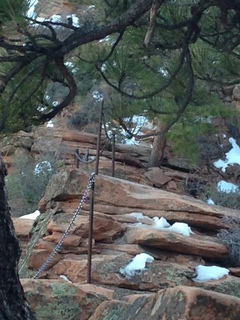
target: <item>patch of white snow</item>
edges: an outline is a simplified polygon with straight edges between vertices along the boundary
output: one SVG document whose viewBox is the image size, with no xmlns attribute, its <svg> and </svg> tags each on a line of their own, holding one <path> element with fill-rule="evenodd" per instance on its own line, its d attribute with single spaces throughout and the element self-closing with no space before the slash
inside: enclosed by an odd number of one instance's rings
<svg viewBox="0 0 240 320">
<path fill-rule="evenodd" d="M 38 210 L 36 210 L 36 211 L 30 214 L 24 215 L 19 217 L 22 219 L 30 219 L 34 220 L 40 215 L 40 211 Z"/>
<path fill-rule="evenodd" d="M 228 275 L 229 271 L 228 269 L 216 266 L 207 266 L 199 265 L 194 269 L 196 269 L 197 275 L 197 277 L 192 279 L 196 282 L 204 282 L 208 281 L 217 280 L 227 275 Z"/>
<path fill-rule="evenodd" d="M 154 261 L 154 258 L 150 255 L 145 253 L 141 253 L 137 255 L 136 255 L 128 265 L 124 268 L 120 268 L 120 273 L 124 275 L 128 278 L 132 277 L 137 273 L 142 271 L 145 270 L 146 266 L 146 263 L 150 263 Z"/>
<path fill-rule="evenodd" d="M 218 191 L 224 192 L 226 193 L 235 192 L 239 192 L 239 187 L 232 183 L 224 181 L 225 180 L 222 180 L 218 182 L 217 187 Z"/>
<path fill-rule="evenodd" d="M 214 201 L 210 198 L 208 200 L 207 198 L 207 203 L 210 205 L 215 205 Z"/>
<path fill-rule="evenodd" d="M 229 165 L 233 165 L 236 164 L 240 165 L 240 148 L 237 144 L 235 139 L 231 138 L 229 138 L 229 141 L 232 146 L 232 148 L 230 151 L 225 154 L 226 155 L 226 159 L 224 160 L 219 159 L 218 161 L 214 162 L 214 166 L 217 168 L 221 168 L 224 173 Z"/>
<path fill-rule="evenodd" d="M 164 228 L 169 228 L 171 226 L 167 221 L 166 219 L 162 217 L 160 219 L 157 217 L 155 217 L 152 219 L 154 223 L 154 226 L 157 228 L 163 229 Z"/>
<path fill-rule="evenodd" d="M 72 283 L 72 281 L 71 281 L 64 275 L 60 275 L 60 279 L 61 278 L 66 281 L 70 283 Z"/>
</svg>

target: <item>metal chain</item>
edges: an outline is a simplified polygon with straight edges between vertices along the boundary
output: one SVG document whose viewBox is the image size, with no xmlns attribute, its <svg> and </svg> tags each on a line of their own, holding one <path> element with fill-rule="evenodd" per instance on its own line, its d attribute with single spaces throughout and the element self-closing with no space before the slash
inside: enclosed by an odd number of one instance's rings
<svg viewBox="0 0 240 320">
<path fill-rule="evenodd" d="M 83 204 L 84 204 L 95 181 L 95 173 L 92 173 L 89 179 L 89 182 L 87 187 L 85 190 L 81 200 L 67 228 L 62 236 L 62 237 L 52 252 L 43 264 L 39 269 L 33 278 L 33 279 L 37 279 L 39 276 L 46 268 L 51 262 L 56 254 L 57 254 L 63 243 L 66 237 L 70 231 L 77 217 L 81 211 L 82 209 Z"/>
</svg>

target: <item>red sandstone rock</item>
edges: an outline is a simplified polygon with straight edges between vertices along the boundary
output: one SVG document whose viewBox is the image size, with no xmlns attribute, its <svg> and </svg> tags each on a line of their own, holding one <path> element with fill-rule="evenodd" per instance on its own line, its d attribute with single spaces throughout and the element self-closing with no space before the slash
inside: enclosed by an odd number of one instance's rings
<svg viewBox="0 0 240 320">
<path fill-rule="evenodd" d="M 120 223 L 113 217 L 101 214 L 94 214 L 93 233 L 93 237 L 95 241 L 100 241 L 109 243 L 113 242 L 114 237 L 118 236 L 126 230 L 126 226 Z M 60 233 L 63 233 L 67 228 L 71 220 L 72 216 L 68 215 L 62 215 L 56 215 L 53 217 L 55 220 L 51 220 L 48 226 L 48 230 L 52 235 L 45 237 L 45 240 L 51 241 L 55 241 L 60 238 Z M 70 233 L 75 240 L 76 245 L 79 245 L 81 241 L 81 238 L 88 238 L 89 230 L 89 217 L 80 215 L 76 219 Z M 59 235 L 57 236 L 54 235 L 54 232 Z"/>
<path fill-rule="evenodd" d="M 166 231 L 159 230 L 154 228 L 146 227 L 148 228 L 140 227 L 129 227 L 125 235 L 125 239 L 127 243 L 132 244 L 139 244 L 175 252 L 179 252 L 185 254 L 190 254 L 200 256 L 204 258 L 211 258 L 220 259 L 227 258 L 228 254 L 228 251 L 226 246 L 220 243 L 217 239 L 211 238 L 207 238 L 203 236 L 196 235 L 192 235 L 188 237 L 177 233 Z"/>
<path fill-rule="evenodd" d="M 28 267 L 31 269 L 38 270 L 48 258 L 51 252 L 47 251 L 49 250 L 40 249 L 36 249 L 34 250 L 33 250 L 30 256 Z M 57 262 L 61 260 L 61 256 L 58 254 L 56 254 L 48 265 L 45 270 L 47 270 L 54 266 Z"/>
<path fill-rule="evenodd" d="M 103 314 L 106 319 L 110 317 L 120 320 L 128 319 L 135 320 L 144 319 L 157 320 L 161 319 L 166 320 L 170 319 L 185 320 L 200 320 L 204 318 L 206 320 L 223 320 L 227 319 L 234 320 L 238 320 L 240 313 L 240 299 L 218 293 L 208 291 L 201 289 L 192 288 L 183 286 L 177 287 L 158 291 L 156 294 L 138 294 L 125 297 L 124 301 L 113 300 L 102 302 L 97 308 L 89 320 L 96 320 L 103 319 Z"/>
<path fill-rule="evenodd" d="M 114 291 L 112 290 L 94 285 L 87 284 L 75 285 L 61 279 L 57 280 L 39 280 L 23 279 L 21 280 L 25 293 L 26 297 L 32 309 L 35 311 L 37 319 L 49 319 L 53 320 L 70 319 L 75 319 L 88 320 L 95 310 L 97 306 L 104 301 L 112 298 Z"/>
<path fill-rule="evenodd" d="M 81 241 L 81 237 L 75 235 L 70 234 L 66 236 L 63 243 L 65 247 L 66 246 L 70 246 L 77 247 L 80 245 Z M 52 234 L 45 237 L 43 237 L 43 241 L 45 241 L 52 242 L 57 244 L 62 239 L 63 233 L 57 232 L 54 231 Z"/>
<path fill-rule="evenodd" d="M 144 174 L 147 179 L 151 182 L 152 186 L 158 187 L 159 188 L 168 183 L 171 179 L 172 178 L 170 178 L 164 174 L 163 170 L 159 168 L 154 167 L 154 168 L 147 169 L 149 170 Z"/>
<path fill-rule="evenodd" d="M 34 221 L 35 220 L 30 219 L 12 218 L 13 222 L 16 233 L 19 239 L 23 240 L 24 239 L 29 240 L 30 236 L 30 232 L 32 228 Z"/>
</svg>

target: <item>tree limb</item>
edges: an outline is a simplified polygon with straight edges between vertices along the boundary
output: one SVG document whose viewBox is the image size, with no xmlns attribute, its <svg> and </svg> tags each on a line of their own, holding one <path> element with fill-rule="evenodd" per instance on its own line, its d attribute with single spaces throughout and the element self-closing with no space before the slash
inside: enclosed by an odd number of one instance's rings
<svg viewBox="0 0 240 320">
<path fill-rule="evenodd" d="M 41 121 L 48 121 L 50 120 L 56 115 L 60 112 L 72 102 L 75 97 L 77 93 L 77 86 L 75 80 L 71 74 L 68 70 L 64 63 L 64 59 L 65 58 L 61 57 L 55 60 L 55 63 L 58 69 L 63 77 L 67 82 L 69 87 L 69 92 L 67 96 L 65 98 L 59 105 L 55 106 L 53 110 L 46 114 L 44 114 L 38 119 Z"/>
</svg>

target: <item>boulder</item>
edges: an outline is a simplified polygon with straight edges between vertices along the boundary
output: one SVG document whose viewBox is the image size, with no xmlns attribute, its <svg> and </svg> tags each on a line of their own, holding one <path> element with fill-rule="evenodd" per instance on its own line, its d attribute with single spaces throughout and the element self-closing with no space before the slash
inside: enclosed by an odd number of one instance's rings
<svg viewBox="0 0 240 320">
<path fill-rule="evenodd" d="M 126 243 L 133 244 L 138 244 L 156 248 L 174 252 L 179 252 L 185 254 L 189 254 L 203 257 L 204 258 L 219 259 L 223 259 L 228 257 L 228 250 L 226 246 L 221 243 L 218 239 L 211 237 L 197 235 L 193 234 L 188 237 L 174 232 L 160 230 L 150 227 L 129 227 L 124 237 L 125 237 Z"/>
<path fill-rule="evenodd" d="M 211 206 L 199 200 L 165 191 L 148 186 L 135 183 L 119 179 L 101 175 L 100 174 L 96 176 L 95 189 L 95 211 L 100 213 L 123 214 L 134 212 L 141 212 L 150 217 L 164 217 L 170 221 L 176 222 L 177 221 L 189 223 L 190 225 L 209 230 L 218 230 L 226 225 L 221 220 L 224 216 L 235 217 L 239 217 L 239 211 L 229 209 L 216 206 Z M 45 195 L 40 203 L 41 210 L 45 210 L 48 202 L 53 201 L 76 201 L 74 206 L 77 206 L 80 199 L 87 187 L 90 175 L 73 169 L 60 173 L 53 177 L 47 188 Z"/>
<path fill-rule="evenodd" d="M 36 319 L 47 320 L 70 320 L 68 319 L 77 320 L 87 320 L 93 313 L 97 306 L 104 301 L 112 298 L 114 291 L 109 289 L 93 285 L 85 284 L 78 285 L 76 284 L 72 284 L 64 280 L 38 280 L 22 279 L 21 282 L 23 286 L 26 297 L 31 307 L 35 311 Z"/>
<path fill-rule="evenodd" d="M 94 214 L 93 229 L 93 237 L 95 241 L 100 241 L 108 243 L 112 243 L 114 238 L 118 236 L 126 230 L 126 226 L 120 223 L 113 217 L 102 214 Z M 79 215 L 75 220 L 69 234 L 64 242 L 64 245 L 72 245 L 69 243 L 73 240 L 74 246 L 78 246 L 83 238 L 88 238 L 89 230 L 89 217 L 85 216 Z M 44 238 L 44 240 L 49 241 L 57 242 L 60 240 L 61 234 L 63 234 L 69 225 L 69 224 L 73 216 L 61 213 L 54 215 L 47 228 L 50 235 Z"/>
<path fill-rule="evenodd" d="M 148 169 L 148 171 L 144 174 L 147 179 L 151 184 L 151 185 L 159 188 L 171 181 L 171 178 L 166 175 L 165 174 L 163 170 L 157 167 L 153 167 L 153 168 Z"/>
<path fill-rule="evenodd" d="M 20 241 L 21 240 L 29 240 L 30 238 L 30 233 L 34 223 L 34 220 L 32 219 L 26 219 L 16 218 L 12 218 L 14 226 L 17 235 Z"/>
<path fill-rule="evenodd" d="M 89 319 L 90 320 L 106 319 L 115 318 L 119 320 L 131 319 L 132 320 L 147 319 L 151 320 L 168 319 L 181 319 L 198 320 L 202 319 L 211 320 L 223 320 L 227 319 L 232 320 L 238 320 L 240 312 L 240 299 L 226 295 L 207 291 L 202 289 L 186 287 L 187 286 L 178 286 L 178 287 L 161 290 L 154 294 L 150 294 L 132 295 L 125 297 L 124 301 L 111 300 L 102 302 L 97 308 L 94 313 Z"/>
<path fill-rule="evenodd" d="M 93 283 L 97 283 L 101 285 L 109 285 L 123 288 L 130 288 L 136 290 L 145 290 L 156 291 L 161 288 L 171 287 L 180 284 L 191 285 L 192 281 L 187 278 L 186 274 L 194 272 L 185 265 L 180 267 L 178 264 L 159 261 L 156 260 L 152 263 L 148 264 L 147 268 L 140 272 L 138 272 L 132 277 L 126 276 L 121 270 L 125 268 L 132 260 L 133 256 L 123 253 L 116 255 L 93 255 L 92 260 L 92 269 L 91 276 Z M 70 254 L 60 261 L 54 266 L 53 271 L 54 275 L 59 275 L 63 274 L 69 278 L 73 283 L 85 283 L 87 278 L 87 272 L 88 266 L 87 259 L 83 257 L 76 257 L 75 261 Z"/>
</svg>

